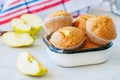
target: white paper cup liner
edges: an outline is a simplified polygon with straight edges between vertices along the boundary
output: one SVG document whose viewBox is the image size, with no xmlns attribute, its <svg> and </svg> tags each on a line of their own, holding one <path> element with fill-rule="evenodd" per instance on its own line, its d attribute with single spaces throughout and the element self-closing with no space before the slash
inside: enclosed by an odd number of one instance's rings
<svg viewBox="0 0 120 80">
<path fill-rule="evenodd" d="M 51 18 L 47 18 L 44 23 L 44 26 L 43 27 L 47 33 L 48 34 L 50 34 L 54 32 L 60 28 L 68 26 L 72 26 L 72 18 L 69 16 L 59 16 L 57 17 Z"/>
<path fill-rule="evenodd" d="M 91 39 L 91 43 L 92 42 L 99 45 L 105 45 L 111 42 L 113 40 L 106 40 L 97 36 L 91 32 L 90 28 L 87 26 L 86 28 L 87 32 L 86 30 L 87 34 L 88 37 L 90 41 Z"/>
</svg>

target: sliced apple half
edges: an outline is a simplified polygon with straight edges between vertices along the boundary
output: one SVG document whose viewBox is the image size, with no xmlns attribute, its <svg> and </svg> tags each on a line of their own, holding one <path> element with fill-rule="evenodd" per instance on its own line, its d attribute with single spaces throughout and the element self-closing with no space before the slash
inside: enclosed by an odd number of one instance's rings
<svg viewBox="0 0 120 80">
<path fill-rule="evenodd" d="M 20 53 L 17 60 L 17 67 L 20 72 L 27 75 L 36 76 L 44 75 L 48 70 L 44 67 L 43 66 L 37 59 L 28 52 L 22 52 L 24 53 Z"/>
<path fill-rule="evenodd" d="M 3 41 L 10 46 L 15 47 L 29 46 L 33 44 L 34 40 L 32 36 L 31 36 L 27 33 L 21 33 L 21 34 L 14 32 L 7 32 L 3 34 L 2 37 Z"/>
<path fill-rule="evenodd" d="M 23 32 L 26 32 L 31 34 L 32 35 L 37 35 L 39 32 L 41 28 L 41 18 L 39 16 L 32 14 L 23 14 L 21 17 L 16 19 L 16 18 L 11 21 L 11 23 L 13 27 L 16 32 L 21 32 L 19 33 Z"/>
<path fill-rule="evenodd" d="M 16 32 L 20 32 L 18 33 L 25 32 L 30 33 L 31 29 L 31 27 L 24 22 L 22 22 L 24 21 L 18 18 L 16 18 L 12 20 L 12 25 L 15 31 Z"/>
</svg>

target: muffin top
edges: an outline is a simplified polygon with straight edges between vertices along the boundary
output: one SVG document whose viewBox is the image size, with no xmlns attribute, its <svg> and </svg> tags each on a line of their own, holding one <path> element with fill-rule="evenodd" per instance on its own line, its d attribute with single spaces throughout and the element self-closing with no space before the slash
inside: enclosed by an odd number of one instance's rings
<svg viewBox="0 0 120 80">
<path fill-rule="evenodd" d="M 94 15 L 89 14 L 86 14 L 78 16 L 78 18 L 76 20 L 73 24 L 73 26 L 77 27 L 83 31 L 84 32 L 86 32 L 86 21 L 90 18 L 94 16 Z"/>
<path fill-rule="evenodd" d="M 85 39 L 85 34 L 79 29 L 75 27 L 69 26 L 67 27 L 61 28 L 52 34 L 49 40 L 53 46 L 55 46 L 57 48 L 63 49 L 76 48 L 77 46 L 82 44 Z"/>
<path fill-rule="evenodd" d="M 49 17 L 47 18 L 52 18 L 60 16 L 70 16 L 71 18 L 71 13 L 70 15 L 67 11 L 63 10 L 58 10 L 54 12 L 53 12 L 47 16 Z"/>
<path fill-rule="evenodd" d="M 96 48 L 100 47 L 100 46 L 94 43 L 93 43 L 87 38 L 84 42 L 81 48 L 83 49 L 87 49 Z"/>
<path fill-rule="evenodd" d="M 87 20 L 87 25 L 86 23 L 87 27 L 87 29 L 88 27 L 90 31 L 97 36 L 103 39 L 107 40 L 111 40 L 115 39 L 117 35 L 115 25 L 113 21 L 110 17 L 106 16 L 96 16 L 94 17 L 93 17 Z"/>
</svg>

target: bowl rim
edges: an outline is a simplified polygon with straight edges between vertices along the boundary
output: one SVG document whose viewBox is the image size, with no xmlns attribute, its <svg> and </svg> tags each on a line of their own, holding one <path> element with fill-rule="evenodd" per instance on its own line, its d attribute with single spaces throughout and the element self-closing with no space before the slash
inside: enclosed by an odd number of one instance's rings
<svg viewBox="0 0 120 80">
<path fill-rule="evenodd" d="M 56 53 L 65 54 L 70 54 L 83 53 L 96 51 L 100 51 L 105 50 L 109 48 L 114 44 L 111 42 L 108 44 L 104 46 L 102 46 L 98 48 L 82 49 L 68 50 L 61 49 L 55 48 L 55 47 L 51 45 L 51 42 L 50 44 L 47 38 L 48 37 L 50 36 L 48 35 L 44 35 L 43 40 L 42 38 L 43 41 L 50 51 L 52 51 Z"/>
</svg>

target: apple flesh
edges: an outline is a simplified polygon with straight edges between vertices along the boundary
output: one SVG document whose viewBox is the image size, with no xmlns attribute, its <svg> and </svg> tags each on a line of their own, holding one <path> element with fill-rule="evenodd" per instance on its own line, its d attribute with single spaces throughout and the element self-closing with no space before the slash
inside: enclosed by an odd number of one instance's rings
<svg viewBox="0 0 120 80">
<path fill-rule="evenodd" d="M 10 46 L 15 47 L 29 46 L 33 44 L 34 40 L 33 37 L 26 33 L 21 33 L 21 34 L 14 32 L 7 32 L 3 34 L 2 37 L 3 41 Z"/>
<path fill-rule="evenodd" d="M 44 75 L 48 70 L 33 56 L 29 53 L 28 52 L 24 52 L 20 54 L 19 55 L 17 61 L 17 67 L 20 72 L 27 75 L 36 76 Z"/>
<path fill-rule="evenodd" d="M 25 32 L 31 34 L 33 36 L 37 35 L 41 29 L 41 18 L 39 16 L 32 14 L 23 14 L 20 18 L 16 18 L 11 21 L 11 23 L 13 27 L 15 32 L 19 32 L 20 33 Z"/>
<path fill-rule="evenodd" d="M 20 33 L 25 32 L 30 33 L 31 29 L 31 27 L 30 26 L 25 24 L 26 23 L 22 22 L 24 21 L 18 18 L 16 18 L 12 20 L 12 24 L 15 31 L 15 32 L 19 32 Z"/>
</svg>

